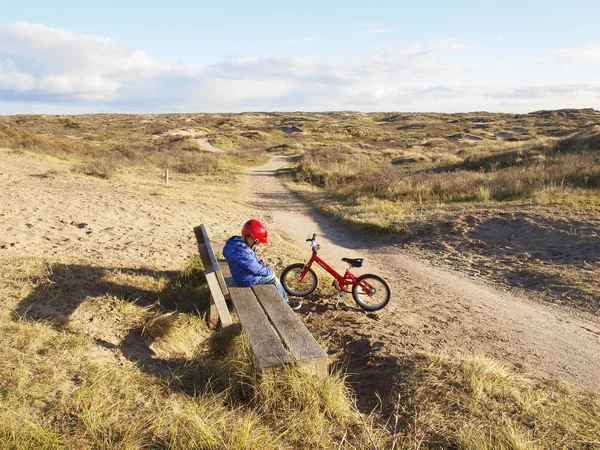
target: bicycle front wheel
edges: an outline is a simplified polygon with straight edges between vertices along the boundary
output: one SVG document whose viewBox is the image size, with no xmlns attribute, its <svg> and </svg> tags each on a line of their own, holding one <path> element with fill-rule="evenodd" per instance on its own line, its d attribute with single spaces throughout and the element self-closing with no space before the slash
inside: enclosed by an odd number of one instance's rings
<svg viewBox="0 0 600 450">
<path fill-rule="evenodd" d="M 360 307 L 368 311 L 374 311 L 382 309 L 389 303 L 391 296 L 391 290 L 386 281 L 377 275 L 369 274 L 365 274 L 357 278 L 357 284 L 354 284 L 352 288 L 352 294 L 355 301 Z"/>
<path fill-rule="evenodd" d="M 300 297 L 306 296 L 314 292 L 318 285 L 318 278 L 315 272 L 310 268 L 301 282 L 300 277 L 305 268 L 305 264 L 301 263 L 297 263 L 289 266 L 284 269 L 281 275 L 280 280 L 286 292 L 290 295 Z"/>
</svg>

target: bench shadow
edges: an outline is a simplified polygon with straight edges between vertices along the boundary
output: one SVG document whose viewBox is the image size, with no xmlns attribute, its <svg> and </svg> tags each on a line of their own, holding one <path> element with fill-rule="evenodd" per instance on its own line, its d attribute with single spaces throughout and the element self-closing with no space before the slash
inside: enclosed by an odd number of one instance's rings
<svg viewBox="0 0 600 450">
<path fill-rule="evenodd" d="M 36 321 L 44 321 L 57 330 L 72 331 L 84 321 L 90 320 L 90 328 L 86 330 L 98 346 L 121 353 L 126 358 L 135 363 L 141 371 L 165 380 L 170 387 L 193 395 L 210 381 L 213 371 L 205 363 L 185 358 L 158 359 L 151 346 L 157 337 L 144 336 L 143 326 L 110 331 L 110 325 L 118 326 L 119 319 L 110 321 L 111 309 L 108 305 L 113 297 L 119 298 L 121 305 L 132 304 L 156 313 L 174 317 L 181 313 L 202 317 L 206 315 L 209 305 L 209 291 L 201 271 L 187 275 L 177 271 L 160 271 L 147 269 L 120 267 L 100 267 L 78 264 L 53 264 L 48 268 L 47 273 L 32 280 L 36 287 L 17 305 L 11 314 L 14 320 L 25 318 Z M 99 310 L 88 314 L 79 313 L 73 324 L 73 316 L 86 300 L 96 300 Z M 174 322 L 165 321 L 163 333 L 167 334 Z"/>
<path fill-rule="evenodd" d="M 327 296 L 312 294 L 304 298 L 298 298 L 303 303 L 299 314 L 305 314 L 309 313 L 322 314 L 331 311 L 347 311 L 359 313 L 365 313 L 365 311 L 352 303 L 352 300 L 348 301 L 348 296 L 342 299 L 336 308 L 337 296 Z"/>
<path fill-rule="evenodd" d="M 179 284 L 182 274 L 178 271 L 158 271 L 146 269 L 118 267 L 100 267 L 77 264 L 52 264 L 48 270 L 48 274 L 32 278 L 36 288 L 16 306 L 13 312 L 14 317 L 26 316 L 36 320 L 47 320 L 55 329 L 64 329 L 68 324 L 70 317 L 86 299 L 111 296 L 142 307 L 160 306 L 162 312 L 182 312 L 198 314 L 206 310 L 208 303 L 207 299 L 199 300 L 190 289 Z M 152 285 L 165 285 L 161 288 L 151 289 Z M 140 278 L 142 283 L 127 282 Z M 149 284 L 148 289 L 139 284 Z"/>
<path fill-rule="evenodd" d="M 362 334 L 353 327 L 347 327 L 348 331 L 336 336 L 335 341 L 338 343 L 333 350 L 335 355 L 329 354 L 330 363 L 329 367 L 330 373 L 340 372 L 352 388 L 360 411 L 367 414 L 374 409 L 380 407 L 384 399 L 388 396 L 393 385 L 397 370 L 398 358 L 388 355 L 383 355 L 381 351 L 384 343 L 380 341 L 373 341 L 369 334 Z M 330 317 L 339 313 L 350 313 L 342 316 L 347 319 L 357 314 L 365 315 L 372 319 L 377 317 L 354 304 L 352 298 L 344 297 L 336 309 L 335 305 L 338 295 L 324 297 L 316 294 L 311 294 L 303 299 L 302 308 L 297 312 L 306 323 L 306 317 L 301 316 Z"/>
</svg>

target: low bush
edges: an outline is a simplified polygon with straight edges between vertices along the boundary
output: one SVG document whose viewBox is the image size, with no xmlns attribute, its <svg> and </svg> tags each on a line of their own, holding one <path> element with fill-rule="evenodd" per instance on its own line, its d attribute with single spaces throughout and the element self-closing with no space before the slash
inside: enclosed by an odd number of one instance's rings
<svg viewBox="0 0 600 450">
<path fill-rule="evenodd" d="M 104 179 L 109 179 L 115 175 L 118 171 L 118 165 L 117 158 L 116 158 L 103 152 L 98 155 L 98 158 L 90 158 L 77 164 L 73 167 L 73 171 L 79 173 Z"/>
<path fill-rule="evenodd" d="M 211 153 L 187 152 L 180 155 L 177 161 L 174 165 L 174 169 L 179 173 L 199 175 L 216 175 L 224 170 L 224 164 L 220 157 Z"/>
</svg>

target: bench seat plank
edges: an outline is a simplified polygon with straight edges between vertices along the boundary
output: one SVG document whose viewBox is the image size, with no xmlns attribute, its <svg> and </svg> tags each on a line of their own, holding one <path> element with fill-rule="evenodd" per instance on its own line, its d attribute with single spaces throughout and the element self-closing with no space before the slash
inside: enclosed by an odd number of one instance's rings
<svg viewBox="0 0 600 450">
<path fill-rule="evenodd" d="M 256 357 L 257 363 L 261 369 L 290 363 L 291 359 L 271 325 L 253 292 L 249 288 L 235 287 L 229 287 L 230 296 L 242 326 L 243 332 L 247 335 Z"/>
<path fill-rule="evenodd" d="M 252 290 L 246 287 L 240 287 L 234 282 L 230 272 L 229 267 L 225 262 L 221 262 L 220 266 L 226 283 L 228 287 L 232 303 L 236 311 L 243 330 L 247 335 L 256 357 L 257 362 L 261 369 L 291 363 L 291 359 L 275 330 L 274 330 Z"/>
<path fill-rule="evenodd" d="M 298 316 L 286 303 L 274 285 L 255 285 L 252 288 L 259 302 L 276 330 L 295 359 L 304 364 L 310 363 L 315 365 L 316 371 L 319 376 L 323 375 L 320 371 L 327 370 L 327 354 L 318 343 Z"/>
</svg>

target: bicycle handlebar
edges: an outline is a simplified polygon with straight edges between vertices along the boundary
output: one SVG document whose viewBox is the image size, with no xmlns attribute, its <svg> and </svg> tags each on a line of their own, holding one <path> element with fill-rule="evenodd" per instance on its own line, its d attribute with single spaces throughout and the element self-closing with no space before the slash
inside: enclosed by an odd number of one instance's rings
<svg viewBox="0 0 600 450">
<path fill-rule="evenodd" d="M 313 237 L 311 238 L 306 239 L 306 242 L 310 242 L 315 240 L 316 238 L 316 234 L 313 234 Z"/>
</svg>

